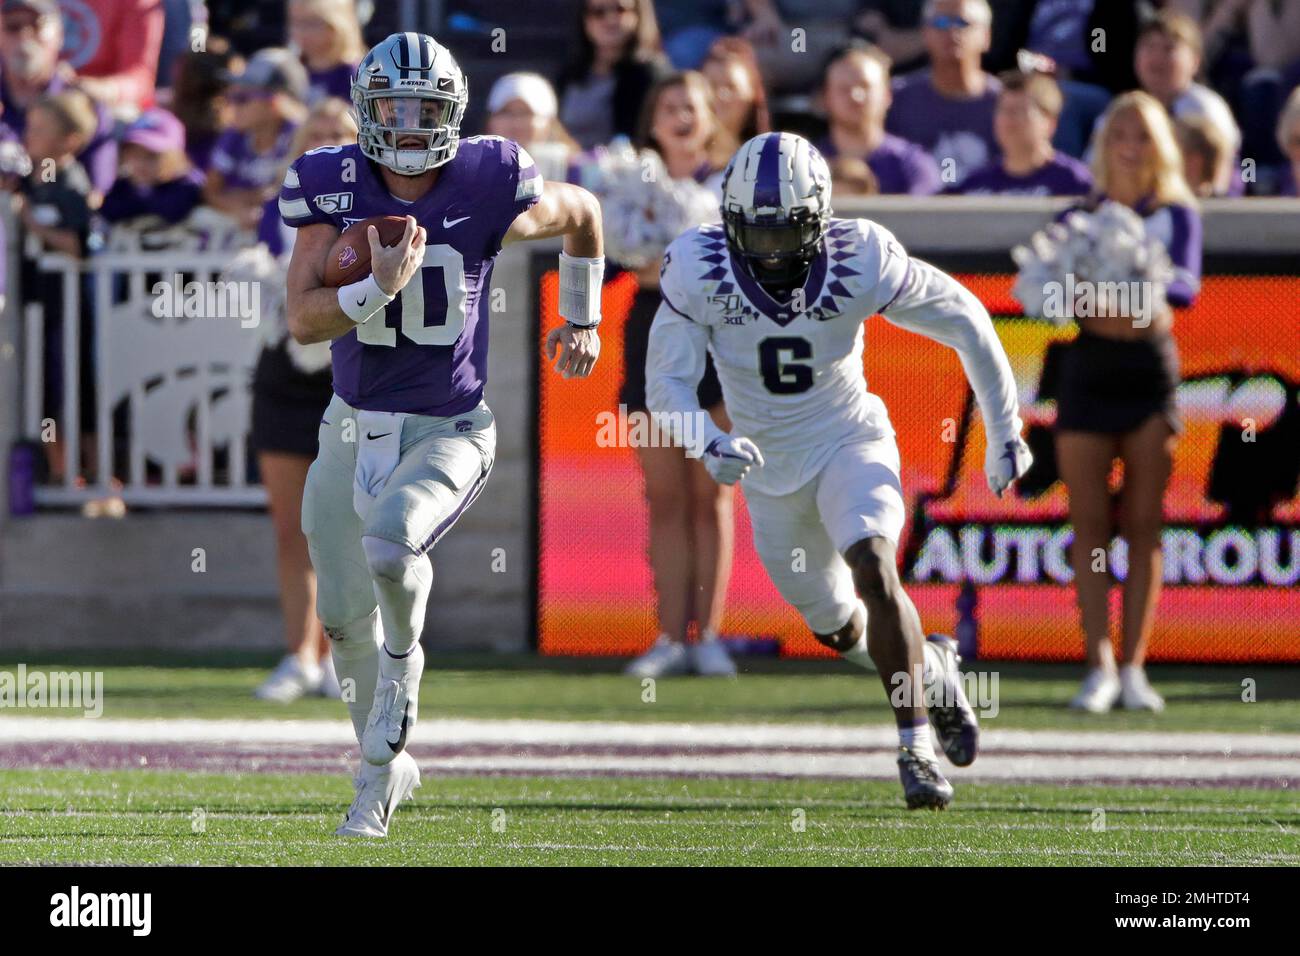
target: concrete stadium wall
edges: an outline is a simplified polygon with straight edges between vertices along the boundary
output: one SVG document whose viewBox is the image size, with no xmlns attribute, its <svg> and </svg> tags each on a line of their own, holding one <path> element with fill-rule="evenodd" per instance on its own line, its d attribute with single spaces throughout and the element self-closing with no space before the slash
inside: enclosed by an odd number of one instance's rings
<svg viewBox="0 0 1300 956">
<path fill-rule="evenodd" d="M 135 648 L 277 650 L 281 644 L 272 533 L 265 514 L 233 511 L 169 511 L 130 514 L 125 520 L 89 519 L 66 513 L 9 519 L 6 493 L 0 513 L 0 655 L 72 648 Z M 531 531 L 533 519 L 531 448 L 536 409 L 532 378 L 537 356 L 529 262 L 532 256 L 555 254 L 559 243 L 507 248 L 494 269 L 494 286 L 504 293 L 504 311 L 492 314 L 488 398 L 498 420 L 498 457 L 488 488 L 434 553 L 436 573 L 425 638 L 429 649 L 473 648 L 518 651 L 527 648 L 533 624 Z M 1042 225 L 1063 203 L 1049 200 L 930 199 L 885 197 L 836 203 L 836 215 L 870 217 L 888 226 L 911 251 L 920 255 L 1003 254 Z M 1253 200 L 1206 203 L 1204 210 L 1206 254 L 1292 256 L 1300 264 L 1300 202 Z M 19 432 L 19 363 L 18 308 L 11 294 L 0 325 L 0 492 L 7 478 L 8 445 Z M 193 548 L 204 548 L 206 570 L 193 571 Z M 12 238 L 11 220 L 0 221 Z"/>
</svg>

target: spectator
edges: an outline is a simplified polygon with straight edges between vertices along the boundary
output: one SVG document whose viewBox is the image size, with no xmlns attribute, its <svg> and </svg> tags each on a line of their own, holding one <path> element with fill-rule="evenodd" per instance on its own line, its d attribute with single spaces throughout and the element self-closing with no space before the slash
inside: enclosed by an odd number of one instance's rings
<svg viewBox="0 0 1300 956">
<path fill-rule="evenodd" d="M 68 90 L 38 98 L 27 110 L 23 142 L 31 160 L 32 171 L 21 186 L 21 218 L 27 233 L 39 241 L 43 251 L 59 253 L 79 259 L 86 253 L 90 233 L 92 184 L 75 157 L 96 130 L 97 116 L 89 97 L 78 91 Z M 41 303 L 44 323 L 43 417 L 65 425 L 64 398 L 67 388 L 64 372 L 64 286 L 61 274 L 40 269 L 33 260 L 24 260 L 20 286 L 27 301 Z M 95 422 L 93 319 L 84 296 L 79 321 L 78 369 L 78 416 L 80 424 L 82 460 L 79 464 L 94 471 L 96 446 L 93 435 Z M 63 444 L 57 437 L 61 429 L 55 428 L 56 441 L 43 442 L 50 476 L 58 484 L 66 478 Z"/>
<path fill-rule="evenodd" d="M 333 394 L 328 342 L 302 347 L 291 341 L 283 320 L 269 329 L 254 372 L 251 444 L 255 451 L 275 534 L 280 597 L 288 654 L 254 693 L 261 699 L 287 703 L 307 693 L 336 698 L 341 694 L 327 640 L 315 613 L 316 579 L 301 526 L 302 499 L 307 472 L 316 455 L 318 425 Z M 296 133 L 289 156 L 294 159 L 311 148 L 356 141 L 357 129 L 347 102 L 329 97 L 315 104 Z M 267 203 L 258 236 L 278 262 L 287 262 L 296 231 L 284 226 L 275 198 Z"/>
<path fill-rule="evenodd" d="M 728 0 L 658 0 L 653 5 L 663 39 L 663 50 L 671 66 L 677 70 L 694 70 L 700 67 L 713 43 L 719 38 L 733 32 L 735 7 L 768 8 L 771 0 L 740 0 L 737 5 Z"/>
<path fill-rule="evenodd" d="M 203 177 L 191 164 L 185 150 L 185 130 L 179 119 L 167 111 L 155 109 L 145 112 L 124 131 L 120 149 L 121 174 L 105 198 L 100 214 L 109 225 L 148 219 L 160 220 L 167 225 L 174 225 L 186 219 L 202 199 Z"/>
<path fill-rule="evenodd" d="M 79 85 L 96 100 L 108 106 L 119 116 L 130 119 L 153 104 L 165 18 L 162 0 L 61 0 L 65 27 L 62 56 L 78 74 Z"/>
<path fill-rule="evenodd" d="M 247 228 L 257 228 L 265 202 L 277 191 L 279 184 L 278 172 L 290 157 L 289 151 L 296 128 L 306 111 L 301 101 L 307 90 L 306 71 L 296 57 L 283 48 L 269 48 L 254 54 L 243 73 L 234 79 L 228 98 L 233 108 L 232 128 L 221 135 L 214 146 L 205 189 L 205 202 Z"/>
<path fill-rule="evenodd" d="M 582 149 L 590 149 L 608 142 L 618 135 L 631 137 L 648 90 L 662 70 L 658 27 L 650 0 L 585 0 L 580 9 L 576 56 L 563 73 L 557 86 L 560 98 L 560 120 Z"/>
<path fill-rule="evenodd" d="M 1056 78 L 1065 98 L 1053 142 L 1057 149 L 1076 158 L 1084 156 L 1090 135 L 1111 96 L 1110 91 L 1092 80 L 1094 65 L 1092 57 L 1093 37 L 1087 26 L 1095 4 L 1093 0 L 1046 0 L 1034 4 L 1024 45 L 1027 50 L 1049 59 L 1055 66 Z"/>
<path fill-rule="evenodd" d="M 1218 127 L 1230 143 L 1234 156 L 1240 147 L 1241 135 L 1228 104 L 1214 91 L 1194 81 L 1202 62 L 1202 45 L 1200 33 L 1195 21 L 1183 14 L 1164 12 L 1140 27 L 1135 53 L 1134 67 L 1141 88 L 1158 100 L 1175 119 L 1191 115 L 1201 115 Z M 1240 177 L 1233 176 L 1234 181 L 1240 186 Z"/>
<path fill-rule="evenodd" d="M 733 150 L 752 137 L 772 129 L 766 93 L 753 49 L 746 40 L 735 37 L 721 37 L 712 46 L 701 70 L 712 88 L 714 112 L 720 124 L 730 136 L 729 148 Z"/>
<path fill-rule="evenodd" d="M 924 8 L 923 38 L 930 57 L 930 68 L 901 77 L 894 82 L 893 101 L 886 119 L 886 128 L 890 133 L 925 147 L 938 164 L 945 184 L 957 183 L 969 173 L 998 159 L 998 149 L 993 129 L 993 117 L 1000 86 L 996 78 L 981 70 L 981 56 L 989 48 L 992 13 L 987 0 L 928 0 Z"/>
<path fill-rule="evenodd" d="M 958 186 L 950 187 L 948 192 L 973 195 L 1071 196 L 1085 195 L 1091 190 L 1092 178 L 1085 164 L 1053 148 L 1053 137 L 1063 106 L 1062 93 L 1055 81 L 1045 74 L 1014 71 L 1002 74 L 995 119 L 995 133 L 1002 155 L 1001 160 L 975 171 Z"/>
<path fill-rule="evenodd" d="M 1072 558 L 1089 672 L 1072 706 L 1096 712 L 1107 710 L 1119 699 L 1125 707 L 1160 711 L 1165 704 L 1146 679 L 1144 665 L 1162 581 L 1162 504 L 1180 424 L 1174 399 L 1180 372 L 1169 306 L 1184 307 L 1194 302 L 1200 278 L 1201 228 L 1193 197 L 1185 182 L 1171 122 L 1158 100 L 1136 90 L 1118 97 L 1103 116 L 1093 167 L 1096 190 L 1093 199 L 1120 202 L 1143 217 L 1147 235 L 1163 243 L 1175 268 L 1164 302 L 1149 303 L 1141 322 L 1131 307 L 1127 313 L 1078 317 L 1079 330 L 1062 363 L 1057 399 L 1056 448 L 1059 472 L 1067 487 L 1074 538 Z M 1123 666 L 1117 672 L 1110 639 L 1108 613 L 1109 572 L 1094 564 L 1094 555 L 1107 552 L 1113 531 L 1110 477 L 1115 458 L 1123 461 L 1124 484 L 1120 497 L 1119 530 L 1127 545 L 1127 574 L 1123 586 L 1122 639 Z"/>
<path fill-rule="evenodd" d="M 487 103 L 489 114 L 487 129 L 488 133 L 513 140 L 525 148 L 535 161 L 544 180 L 564 182 L 568 179 L 570 158 L 577 152 L 577 145 L 560 124 L 557 115 L 557 100 L 554 90 L 545 78 L 535 73 L 520 72 L 507 74 L 498 79 L 489 92 Z"/>
<path fill-rule="evenodd" d="M 209 35 L 205 51 L 183 53 L 177 60 L 170 100 L 172 110 L 185 126 L 187 154 L 195 168 L 206 174 L 211 165 L 212 153 L 218 138 L 232 123 L 232 110 L 227 94 L 231 78 L 243 70 L 243 59 L 231 52 L 229 43 L 223 38 Z"/>
<path fill-rule="evenodd" d="M 290 0 L 288 7 L 289 40 L 300 51 L 308 78 L 306 102 L 309 106 L 327 97 L 335 97 L 351 103 L 351 86 L 357 67 L 366 51 L 354 0 Z"/>
<path fill-rule="evenodd" d="M 838 157 L 828 162 L 834 189 L 836 195 L 862 197 L 880 194 L 879 183 L 870 166 L 864 161 L 855 157 Z"/>
<path fill-rule="evenodd" d="M 0 10 L 0 104 L 3 108 L 3 123 L 16 137 L 23 137 L 28 108 L 41 97 L 61 93 L 77 79 L 69 66 L 59 64 L 58 59 L 63 40 L 63 27 L 57 4 L 52 0 L 4 0 Z M 117 173 L 117 147 L 113 135 L 115 123 L 109 111 L 101 105 L 96 105 L 97 125 L 92 136 L 83 145 L 76 158 L 89 177 L 92 187 L 92 200 L 96 200 L 112 185 Z"/>
<path fill-rule="evenodd" d="M 1243 133 L 1242 154 L 1256 159 L 1259 165 L 1257 191 L 1265 195 L 1286 188 L 1288 167 L 1284 150 L 1279 153 L 1276 138 L 1277 123 L 1288 92 L 1300 86 L 1300 0 L 1249 0 L 1244 16 L 1252 68 L 1243 79 L 1235 104 Z"/>
<path fill-rule="evenodd" d="M 1190 115 L 1179 119 L 1174 123 L 1176 137 L 1182 154 L 1184 175 L 1193 194 L 1199 198 L 1208 198 L 1228 195 L 1233 172 L 1231 143 L 1227 140 L 1222 129 L 1204 116 Z"/>
<path fill-rule="evenodd" d="M 1278 146 L 1289 161 L 1289 166 L 1285 169 L 1279 185 L 1278 195 L 1293 197 L 1298 196 L 1297 185 L 1300 181 L 1300 87 L 1292 91 L 1281 112 L 1277 126 L 1276 134 Z"/>
<path fill-rule="evenodd" d="M 871 169 L 877 192 L 884 194 L 930 195 L 939 191 L 941 184 L 939 169 L 930 155 L 921 147 L 885 131 L 885 118 L 890 106 L 890 62 L 882 51 L 867 44 L 858 43 L 846 47 L 832 55 L 825 68 L 822 95 L 829 121 L 828 134 L 816 144 L 829 162 L 840 158 L 864 160 Z"/>
<path fill-rule="evenodd" d="M 629 672 L 642 677 L 695 671 L 707 675 L 735 674 L 734 667 L 718 639 L 731 569 L 734 533 L 732 488 L 713 482 L 701 462 L 683 455 L 680 447 L 637 447 L 649 513 L 649 554 L 657 597 L 659 637 L 649 651 L 630 664 Z M 662 79 L 648 94 L 640 119 L 636 145 L 659 153 L 670 177 L 708 184 L 721 201 L 719 173 L 725 161 L 715 148 L 722 131 L 710 108 L 710 89 L 701 73 L 685 72 Z M 657 262 L 637 272 L 640 285 L 624 327 L 624 379 L 618 399 L 631 412 L 646 413 L 645 364 L 651 325 L 660 303 Z M 716 372 L 710 360 L 698 388 L 699 403 L 724 431 L 730 429 Z M 698 639 L 693 648 L 686 644 L 691 620 L 696 622 Z"/>
<path fill-rule="evenodd" d="M 774 94 L 802 93 L 815 87 L 821 79 L 821 66 L 831 54 L 850 40 L 852 22 L 862 5 L 861 0 L 750 0 L 748 6 L 751 18 L 742 35 L 753 45 L 765 83 Z M 795 28 L 803 30 L 796 45 L 792 32 Z"/>
</svg>

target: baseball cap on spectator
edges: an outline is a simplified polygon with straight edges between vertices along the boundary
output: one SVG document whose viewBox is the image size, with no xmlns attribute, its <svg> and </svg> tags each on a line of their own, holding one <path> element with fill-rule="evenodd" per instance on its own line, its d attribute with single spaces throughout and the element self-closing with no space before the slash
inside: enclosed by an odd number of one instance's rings
<svg viewBox="0 0 1300 956">
<path fill-rule="evenodd" d="M 159 109 L 152 109 L 145 112 L 127 127 L 122 136 L 122 145 L 131 144 L 137 145 L 153 153 L 162 153 L 185 150 L 185 129 L 180 120 L 170 112 Z"/>
<path fill-rule="evenodd" d="M 292 52 L 283 48 L 267 48 L 256 53 L 248 61 L 244 71 L 232 78 L 232 86 L 236 89 L 256 89 L 274 93 L 281 92 L 301 101 L 307 93 L 308 77 L 305 68 Z"/>
<path fill-rule="evenodd" d="M 558 111 L 556 94 L 548 81 L 537 73 L 517 72 L 504 75 L 497 80 L 489 93 L 487 106 L 489 113 L 497 113 L 508 103 L 516 99 L 522 100 L 536 115 L 554 119 Z"/>
</svg>

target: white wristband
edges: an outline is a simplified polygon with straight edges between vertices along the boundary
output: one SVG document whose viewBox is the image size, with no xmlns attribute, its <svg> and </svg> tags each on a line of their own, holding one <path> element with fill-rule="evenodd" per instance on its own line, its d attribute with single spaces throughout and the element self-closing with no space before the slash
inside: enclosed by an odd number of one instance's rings
<svg viewBox="0 0 1300 956">
<path fill-rule="evenodd" d="M 364 279 L 338 289 L 338 301 L 341 309 L 346 316 L 358 325 L 364 323 L 394 300 L 395 296 L 384 293 L 371 273 Z"/>
<path fill-rule="evenodd" d="M 604 257 L 587 258 L 571 256 L 561 251 L 559 275 L 559 315 L 573 325 L 584 327 L 596 327 L 601 321 L 600 306 L 604 267 Z"/>
</svg>

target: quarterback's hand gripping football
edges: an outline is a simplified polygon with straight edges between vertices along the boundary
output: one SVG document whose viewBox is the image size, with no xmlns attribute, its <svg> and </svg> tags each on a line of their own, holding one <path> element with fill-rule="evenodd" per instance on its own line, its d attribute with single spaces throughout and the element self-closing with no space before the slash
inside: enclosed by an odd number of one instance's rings
<svg viewBox="0 0 1300 956">
<path fill-rule="evenodd" d="M 566 324 L 551 330 L 547 337 L 545 346 L 547 358 L 553 360 L 558 359 L 554 367 L 564 378 L 585 378 L 590 374 L 600 354 L 600 339 L 595 327 L 581 328 Z"/>
<path fill-rule="evenodd" d="M 742 479 L 752 466 L 763 467 L 764 461 L 758 446 L 748 438 L 726 436 L 714 439 L 706 448 L 702 459 L 708 472 L 714 480 L 723 485 L 733 485 Z"/>
<path fill-rule="evenodd" d="M 990 440 L 986 450 L 985 469 L 989 486 L 996 496 L 1000 497 L 1010 484 L 1025 474 L 1033 464 L 1033 457 L 1027 445 L 1020 437 L 1016 436 L 1012 439 L 999 441 Z"/>
<path fill-rule="evenodd" d="M 408 216 L 406 229 L 397 244 L 385 247 L 381 242 L 378 231 L 374 225 L 368 227 L 367 234 L 371 255 L 371 274 L 382 292 L 390 296 L 396 296 L 419 271 L 423 264 L 427 231 L 418 225 L 414 217 Z"/>
</svg>

